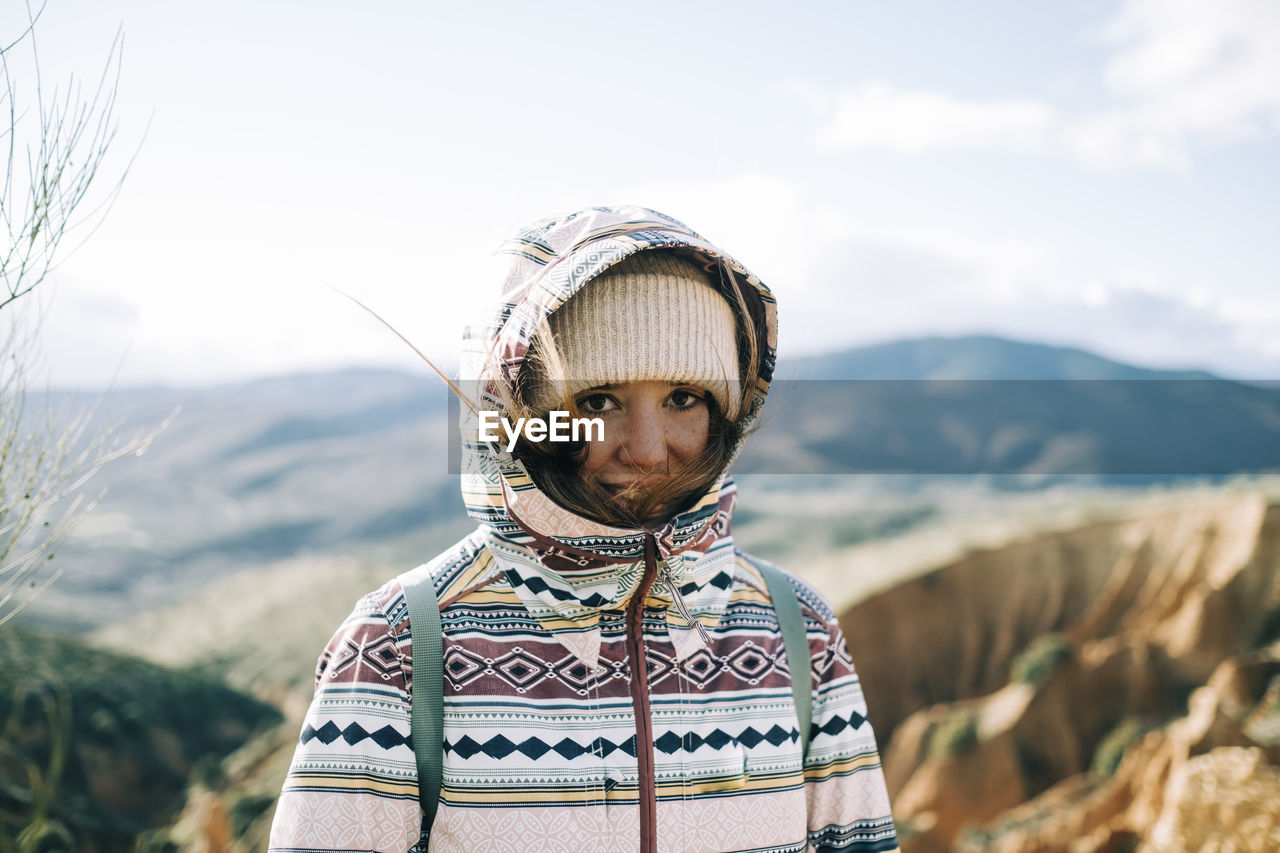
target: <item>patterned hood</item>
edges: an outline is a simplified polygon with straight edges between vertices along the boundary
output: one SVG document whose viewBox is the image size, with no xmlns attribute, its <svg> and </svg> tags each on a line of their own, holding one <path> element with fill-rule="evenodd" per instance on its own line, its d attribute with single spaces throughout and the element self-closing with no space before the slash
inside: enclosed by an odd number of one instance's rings
<svg viewBox="0 0 1280 853">
<path fill-rule="evenodd" d="M 634 253 L 651 249 L 680 249 L 704 263 L 713 280 L 738 288 L 748 302 L 761 356 L 755 387 L 742 389 L 748 403 L 741 424 L 748 427 L 760 414 L 773 372 L 776 343 L 775 300 L 762 282 L 745 267 L 675 219 L 643 207 L 596 207 L 534 222 L 500 247 L 497 253 L 509 262 L 496 314 L 481 332 L 467 331 L 460 374 L 478 410 L 504 412 L 500 399 L 483 391 L 477 382 L 488 359 L 496 359 L 505 382 L 513 388 L 534 336 L 543 320 L 606 269 Z M 462 409 L 462 492 L 470 515 L 490 530 L 489 547 L 536 617 L 551 631 L 583 632 L 594 626 L 600 610 L 622 606 L 639 583 L 643 568 L 645 531 L 608 526 L 564 510 L 539 490 L 522 466 L 500 445 L 470 441 L 477 433 L 477 418 L 466 405 Z M 654 532 L 669 577 L 698 621 L 715 620 L 723 604 L 707 586 L 728 588 L 728 581 L 715 582 L 733 548 L 728 531 L 736 490 L 724 471 L 701 500 Z M 670 585 L 658 584 L 651 595 L 671 602 Z M 688 621 L 673 615 L 673 627 L 689 628 Z"/>
</svg>

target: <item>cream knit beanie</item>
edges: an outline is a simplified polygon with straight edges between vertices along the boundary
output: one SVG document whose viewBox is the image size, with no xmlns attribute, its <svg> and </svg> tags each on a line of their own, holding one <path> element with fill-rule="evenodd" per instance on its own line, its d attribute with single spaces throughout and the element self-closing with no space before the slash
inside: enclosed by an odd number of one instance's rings
<svg viewBox="0 0 1280 853">
<path fill-rule="evenodd" d="M 686 382 L 709 390 L 726 416 L 734 417 L 741 399 L 735 317 L 729 303 L 713 286 L 707 273 L 693 263 L 667 250 L 644 250 L 608 268 L 549 316 L 549 323 L 563 366 L 568 396 L 597 385 L 646 380 Z M 555 389 L 542 382 L 535 394 L 538 404 L 556 405 Z"/>
</svg>

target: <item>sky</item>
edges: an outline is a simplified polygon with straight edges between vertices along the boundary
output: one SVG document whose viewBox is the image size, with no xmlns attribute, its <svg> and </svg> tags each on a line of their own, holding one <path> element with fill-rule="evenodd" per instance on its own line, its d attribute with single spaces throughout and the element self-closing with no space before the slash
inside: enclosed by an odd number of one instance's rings
<svg viewBox="0 0 1280 853">
<path fill-rule="evenodd" d="M 463 324 L 477 320 L 497 289 L 497 244 L 530 220 L 590 204 L 641 203 L 677 217 L 743 261 L 778 294 L 782 358 L 920 335 L 991 334 L 1081 347 L 1136 365 L 1207 368 L 1228 376 L 1280 379 L 1280 5 L 1270 0 L 1089 0 L 1060 4 L 1014 2 L 646 3 L 223 2 L 207 4 L 106 0 L 49 0 L 35 28 L 43 87 L 65 87 L 73 74 L 87 86 L 101 73 L 118 29 L 124 34 L 116 106 L 118 129 L 100 190 L 130 167 L 107 216 L 39 287 L 25 313 L 41 317 L 42 366 L 55 386 L 197 385 L 353 365 L 419 368 L 411 350 L 331 288 L 359 297 L 439 362 L 452 362 Z M 17 100 L 30 103 L 34 77 L 26 41 L 7 54 Z M 13 2 L 0 15 L 4 44 L 23 29 L 25 12 Z"/>
</svg>

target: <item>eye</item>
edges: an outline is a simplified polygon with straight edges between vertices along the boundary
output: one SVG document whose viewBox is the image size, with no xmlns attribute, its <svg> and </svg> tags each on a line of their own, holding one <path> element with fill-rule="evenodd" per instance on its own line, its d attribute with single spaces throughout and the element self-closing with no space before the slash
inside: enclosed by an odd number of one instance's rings
<svg viewBox="0 0 1280 853">
<path fill-rule="evenodd" d="M 668 401 L 672 407 L 682 410 L 691 409 L 696 407 L 704 402 L 703 397 L 699 394 L 687 389 L 677 389 L 668 397 Z"/>
<path fill-rule="evenodd" d="M 576 404 L 580 412 L 591 415 L 602 414 L 617 408 L 617 404 L 609 395 L 598 393 L 585 396 L 577 400 Z"/>
</svg>

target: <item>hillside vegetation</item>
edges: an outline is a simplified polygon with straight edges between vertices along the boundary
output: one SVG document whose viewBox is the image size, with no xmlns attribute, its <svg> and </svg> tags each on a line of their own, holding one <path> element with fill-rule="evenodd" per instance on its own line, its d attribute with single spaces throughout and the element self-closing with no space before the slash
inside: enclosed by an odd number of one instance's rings
<svg viewBox="0 0 1280 853">
<path fill-rule="evenodd" d="M 259 730 L 276 724 L 281 716 L 276 708 L 227 687 L 218 679 L 191 669 L 171 669 L 125 655 L 96 648 L 65 636 L 6 626 L 0 634 L 0 849 L 60 851 L 134 851 L 137 837 L 172 820 L 184 806 L 187 783 L 203 771 L 216 771 L 222 760 Z M 163 642 L 163 636 L 150 636 L 145 642 Z"/>
</svg>

